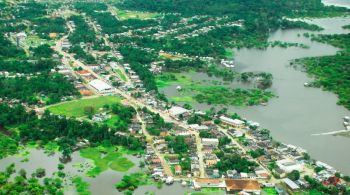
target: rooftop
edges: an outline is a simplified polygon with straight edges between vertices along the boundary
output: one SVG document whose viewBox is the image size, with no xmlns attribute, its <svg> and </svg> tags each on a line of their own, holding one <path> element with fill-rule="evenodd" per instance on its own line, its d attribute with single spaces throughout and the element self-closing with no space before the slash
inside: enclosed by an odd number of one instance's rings
<svg viewBox="0 0 350 195">
<path fill-rule="evenodd" d="M 244 180 L 238 179 L 240 180 L 231 179 L 227 179 L 225 180 L 226 186 L 227 191 L 239 191 L 244 190 L 253 191 L 257 191 L 261 190 L 260 185 L 256 180 Z"/>
</svg>

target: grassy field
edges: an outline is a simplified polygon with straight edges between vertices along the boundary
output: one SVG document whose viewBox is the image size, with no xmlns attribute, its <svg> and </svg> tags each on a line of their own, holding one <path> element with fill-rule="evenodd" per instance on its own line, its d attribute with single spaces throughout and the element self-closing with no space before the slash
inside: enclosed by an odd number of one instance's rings
<svg viewBox="0 0 350 195">
<path fill-rule="evenodd" d="M 64 115 L 68 117 L 81 117 L 85 115 L 86 115 L 84 109 L 86 107 L 93 107 L 96 113 L 106 104 L 110 105 L 111 104 L 120 103 L 121 97 L 115 96 L 102 96 L 100 97 L 99 97 L 88 99 L 73 100 L 73 101 L 66 102 L 51 106 L 47 109 L 51 112 L 58 115 Z"/>
<path fill-rule="evenodd" d="M 262 193 L 262 194 L 269 195 L 278 195 L 278 192 L 274 189 L 276 188 L 263 188 Z"/>
<path fill-rule="evenodd" d="M 54 45 L 55 42 L 50 40 L 51 41 L 44 39 L 42 39 L 37 36 L 28 36 L 25 40 L 24 42 L 25 44 L 28 48 L 31 47 L 37 47 L 44 44 Z"/>
<path fill-rule="evenodd" d="M 126 81 L 127 81 L 126 75 L 119 69 L 117 69 L 116 72 L 117 73 L 119 78 L 125 82 Z"/>
<path fill-rule="evenodd" d="M 143 20 L 148 19 L 152 19 L 156 18 L 160 16 L 160 14 L 156 13 L 144 12 L 130 11 L 122 10 L 118 10 L 117 14 L 118 18 L 122 20 L 133 19 L 139 19 Z"/>
<path fill-rule="evenodd" d="M 115 147 L 106 147 L 98 146 L 100 147 L 89 148 L 85 148 L 87 149 L 80 150 L 80 155 L 85 158 L 92 160 L 95 166 L 95 167 L 87 171 L 87 176 L 91 177 L 95 177 L 104 171 L 105 171 L 109 169 L 116 171 L 123 172 L 127 171 L 134 166 L 134 163 L 129 160 L 125 157 L 122 155 L 126 153 L 126 150 L 118 149 L 118 152 Z"/>
</svg>

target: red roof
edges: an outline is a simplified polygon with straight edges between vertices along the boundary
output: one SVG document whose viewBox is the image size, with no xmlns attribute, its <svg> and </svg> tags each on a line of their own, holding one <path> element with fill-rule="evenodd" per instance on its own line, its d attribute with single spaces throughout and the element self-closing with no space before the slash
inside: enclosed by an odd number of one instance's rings
<svg viewBox="0 0 350 195">
<path fill-rule="evenodd" d="M 175 168 L 176 173 L 177 172 L 181 172 L 182 170 L 181 166 L 180 165 L 176 165 Z"/>
</svg>

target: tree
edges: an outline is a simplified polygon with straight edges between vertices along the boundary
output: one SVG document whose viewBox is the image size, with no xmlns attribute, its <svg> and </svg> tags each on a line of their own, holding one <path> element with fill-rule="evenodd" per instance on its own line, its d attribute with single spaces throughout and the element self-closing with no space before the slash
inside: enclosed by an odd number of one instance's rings
<svg viewBox="0 0 350 195">
<path fill-rule="evenodd" d="M 24 178 L 27 178 L 26 174 L 27 174 L 26 170 L 24 169 L 20 169 L 18 173 L 20 173 L 18 174 Z"/>
<path fill-rule="evenodd" d="M 300 177 L 300 172 L 297 170 L 293 170 L 293 171 L 287 174 L 287 177 L 293 181 L 295 181 L 299 179 Z"/>
<path fill-rule="evenodd" d="M 45 176 L 46 174 L 46 170 L 42 168 L 38 168 L 38 170 L 37 168 L 35 172 L 36 176 L 36 177 L 41 178 Z"/>
<path fill-rule="evenodd" d="M 190 104 L 186 103 L 182 106 L 186 109 L 191 110 L 192 108 L 192 106 Z"/>
<path fill-rule="evenodd" d="M 231 143 L 232 140 L 227 136 L 223 136 L 225 137 L 221 137 L 219 140 L 219 146 L 223 146 Z"/>
<path fill-rule="evenodd" d="M 94 114 L 95 110 L 96 109 L 92 106 L 88 106 L 84 107 L 84 114 L 89 115 L 87 116 L 92 116 Z"/>
<path fill-rule="evenodd" d="M 59 163 L 57 167 L 59 171 L 60 170 L 63 170 L 65 167 L 63 164 Z"/>
<path fill-rule="evenodd" d="M 221 120 L 219 119 L 214 119 L 214 123 L 218 125 L 219 124 L 221 123 Z"/>
</svg>

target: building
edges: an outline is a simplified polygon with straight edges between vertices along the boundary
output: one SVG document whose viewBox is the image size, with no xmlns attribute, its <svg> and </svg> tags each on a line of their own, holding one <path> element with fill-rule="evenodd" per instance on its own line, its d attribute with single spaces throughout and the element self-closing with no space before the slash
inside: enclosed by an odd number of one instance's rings
<svg viewBox="0 0 350 195">
<path fill-rule="evenodd" d="M 26 38 L 27 36 L 25 32 L 19 32 L 21 33 L 17 33 L 16 36 L 16 43 L 18 47 L 21 45 Z"/>
<path fill-rule="evenodd" d="M 279 168 L 285 173 L 289 173 L 293 171 L 294 170 L 296 170 L 300 172 L 303 171 L 304 166 L 302 165 L 304 164 L 300 164 L 295 161 L 287 159 L 283 159 L 283 160 L 276 161 L 276 163 L 278 167 Z"/>
<path fill-rule="evenodd" d="M 184 116 L 183 117 L 188 115 L 190 111 L 184 108 L 178 106 L 174 106 L 168 110 L 171 116 L 176 119 L 179 119 L 180 116 Z"/>
<path fill-rule="evenodd" d="M 209 127 L 205 125 L 192 124 L 188 126 L 190 127 L 189 128 L 192 130 L 200 131 L 204 131 L 209 130 Z"/>
<path fill-rule="evenodd" d="M 176 165 L 175 168 L 175 174 L 177 175 L 181 175 L 182 173 L 182 167 L 180 165 Z"/>
<path fill-rule="evenodd" d="M 232 119 L 225 116 L 221 116 L 220 118 L 221 122 L 223 122 L 225 124 L 235 127 L 240 128 L 244 127 L 245 122 L 241 120 L 237 119 Z"/>
<path fill-rule="evenodd" d="M 68 39 L 64 39 L 61 44 L 62 49 L 68 49 L 72 46 L 70 42 L 69 43 Z"/>
<path fill-rule="evenodd" d="M 113 92 L 113 87 L 106 83 L 100 80 L 96 79 L 94 80 L 93 80 L 89 82 L 90 86 L 97 90 L 100 93 L 109 93 Z"/>
<path fill-rule="evenodd" d="M 202 142 L 203 146 L 212 147 L 218 147 L 219 143 L 219 139 L 215 138 L 202 138 Z"/>
<path fill-rule="evenodd" d="M 203 178 L 198 178 L 193 180 L 193 184 L 195 189 L 199 189 L 204 187 L 207 188 L 225 188 L 226 186 L 225 181 L 221 179 L 217 179 Z"/>
<path fill-rule="evenodd" d="M 286 178 L 282 180 L 286 185 L 288 189 L 292 191 L 296 191 L 300 189 L 300 187 L 294 182 L 288 178 Z"/>
<path fill-rule="evenodd" d="M 260 194 L 261 191 L 260 184 L 255 180 L 233 179 L 226 179 L 225 182 L 226 188 L 226 192 L 229 193 L 237 193 L 242 191 L 250 193 L 259 194 Z"/>
</svg>

